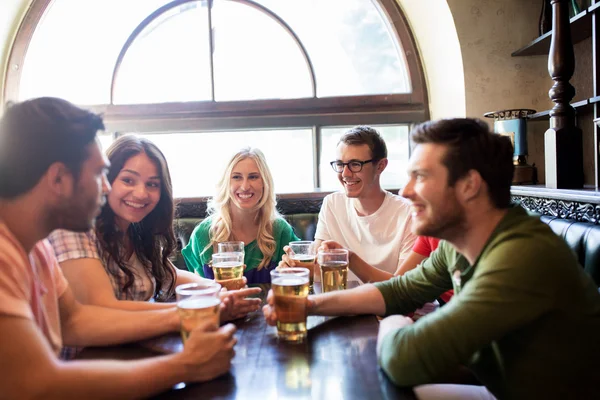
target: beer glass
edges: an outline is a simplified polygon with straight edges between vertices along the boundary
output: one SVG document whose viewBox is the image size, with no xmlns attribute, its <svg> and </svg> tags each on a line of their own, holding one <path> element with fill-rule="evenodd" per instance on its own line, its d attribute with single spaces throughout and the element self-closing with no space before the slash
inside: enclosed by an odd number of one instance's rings
<svg viewBox="0 0 600 400">
<path fill-rule="evenodd" d="M 224 253 L 214 253 L 212 256 L 212 267 L 215 279 L 214 280 L 229 290 L 236 290 L 244 287 L 243 275 L 244 271 L 244 253 L 238 252 L 226 252 Z"/>
<path fill-rule="evenodd" d="M 293 254 L 289 257 L 293 260 L 293 267 L 307 268 L 309 271 L 309 283 L 311 294 L 313 291 L 313 285 L 316 262 L 316 250 L 312 241 L 292 241 L 288 244 Z"/>
<path fill-rule="evenodd" d="M 223 253 L 238 252 L 245 253 L 244 246 L 245 245 L 243 241 L 229 241 L 225 242 L 222 242 L 218 243 L 218 253 Z"/>
<path fill-rule="evenodd" d="M 176 295 L 178 312 L 180 317 L 181 325 L 181 335 L 184 345 L 192 330 L 198 325 L 208 320 L 212 324 L 218 328 L 219 324 L 219 311 L 221 302 L 218 294 L 222 286 L 212 280 L 206 280 L 206 282 L 185 284 L 176 287 Z"/>
<path fill-rule="evenodd" d="M 321 277 L 322 293 L 346 289 L 348 272 L 349 256 L 348 250 L 344 249 L 333 249 L 331 250 L 319 251 L 317 259 L 321 270 Z"/>
<path fill-rule="evenodd" d="M 271 271 L 271 286 L 274 296 L 275 310 L 277 314 L 277 326 L 278 338 L 285 341 L 296 342 L 302 342 L 306 338 L 307 332 L 306 324 L 307 316 L 306 306 L 309 289 L 309 270 L 305 268 L 294 268 L 275 269 Z"/>
</svg>

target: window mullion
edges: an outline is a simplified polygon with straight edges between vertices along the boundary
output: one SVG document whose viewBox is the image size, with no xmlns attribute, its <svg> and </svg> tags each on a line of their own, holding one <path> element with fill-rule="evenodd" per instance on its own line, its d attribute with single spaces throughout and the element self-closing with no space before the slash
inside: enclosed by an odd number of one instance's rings
<svg viewBox="0 0 600 400">
<path fill-rule="evenodd" d="M 209 65 L 210 69 L 211 89 L 211 99 L 214 103 L 215 99 L 215 90 L 214 67 L 214 41 L 212 20 L 212 16 L 213 0 L 208 0 L 208 29 L 209 51 Z"/>
</svg>

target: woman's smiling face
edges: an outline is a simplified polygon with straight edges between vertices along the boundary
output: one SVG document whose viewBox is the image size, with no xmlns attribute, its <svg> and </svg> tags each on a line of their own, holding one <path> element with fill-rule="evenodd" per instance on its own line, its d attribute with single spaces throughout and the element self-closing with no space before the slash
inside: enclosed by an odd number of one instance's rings
<svg viewBox="0 0 600 400">
<path fill-rule="evenodd" d="M 230 181 L 230 195 L 235 205 L 242 209 L 253 209 L 260 201 L 262 197 L 264 189 L 264 183 L 256 162 L 251 158 L 245 158 L 237 163 L 232 170 Z"/>
<path fill-rule="evenodd" d="M 142 221 L 146 216 L 152 212 L 160 200 L 161 194 L 161 176 L 155 163 L 144 153 L 140 153 L 128 159 L 112 184 L 112 189 L 108 197 L 108 203 L 115 214 L 117 223 L 123 229 L 131 223 L 136 223 Z"/>
</svg>

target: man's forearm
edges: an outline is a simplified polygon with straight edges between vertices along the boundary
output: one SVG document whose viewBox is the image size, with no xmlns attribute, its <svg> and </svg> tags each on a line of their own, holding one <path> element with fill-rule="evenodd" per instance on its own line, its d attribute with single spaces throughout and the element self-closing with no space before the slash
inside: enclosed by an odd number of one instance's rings
<svg viewBox="0 0 600 400">
<path fill-rule="evenodd" d="M 379 290 L 373 285 L 367 284 L 356 288 L 317 295 L 309 296 L 309 314 L 316 315 L 324 315 L 329 316 L 367 314 L 384 315 L 386 310 L 385 301 Z"/>
<path fill-rule="evenodd" d="M 46 398 L 71 398 L 102 399 L 125 398 L 129 399 L 146 398 L 151 395 L 161 392 L 184 380 L 190 379 L 186 375 L 185 367 L 179 358 L 181 353 L 178 354 L 151 358 L 137 361 L 79 361 L 61 362 L 57 367 L 49 383 L 46 387 L 47 392 L 39 394 Z"/>
<path fill-rule="evenodd" d="M 65 345 L 76 346 L 97 346 L 118 344 L 145 339 L 178 330 L 178 320 L 175 307 L 150 311 L 127 311 L 87 305 L 80 305 L 77 311 L 67 322 L 63 328 L 63 338 Z"/>
<path fill-rule="evenodd" d="M 374 282 L 379 282 L 391 279 L 394 275 L 388 272 L 381 270 L 370 265 L 353 252 L 351 252 L 349 263 L 349 267 L 360 280 L 365 283 Z"/>
</svg>

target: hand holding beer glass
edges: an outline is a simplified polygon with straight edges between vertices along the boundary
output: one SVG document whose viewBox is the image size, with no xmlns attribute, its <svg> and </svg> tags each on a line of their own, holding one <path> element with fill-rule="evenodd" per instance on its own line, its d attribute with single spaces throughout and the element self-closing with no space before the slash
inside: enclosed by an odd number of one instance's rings
<svg viewBox="0 0 600 400">
<path fill-rule="evenodd" d="M 212 267 L 215 279 L 214 280 L 229 290 L 235 290 L 242 289 L 245 285 L 243 273 L 244 273 L 244 253 L 238 252 L 229 252 L 225 253 L 214 253 L 212 256 Z"/>
<path fill-rule="evenodd" d="M 309 270 L 309 289 L 312 294 L 313 292 L 314 275 L 316 268 L 316 250 L 313 241 L 293 241 L 288 244 L 291 251 L 290 258 L 292 261 L 291 267 L 306 268 Z"/>
<path fill-rule="evenodd" d="M 305 268 L 294 268 L 288 268 L 276 269 L 271 271 L 271 286 L 274 298 L 274 306 L 277 317 L 277 324 L 278 338 L 285 341 L 296 342 L 302 342 L 306 338 L 307 332 L 306 322 L 307 320 L 307 299 L 309 292 L 309 270 Z"/>
<path fill-rule="evenodd" d="M 199 283 L 193 283 L 176 286 L 176 292 L 177 306 L 181 324 L 181 334 L 184 345 L 189 336 L 191 331 L 197 326 L 208 321 L 217 328 L 219 327 L 219 313 L 221 302 L 219 295 L 221 287 L 217 282 L 210 281 Z"/>
<path fill-rule="evenodd" d="M 349 252 L 345 249 L 321 249 L 318 253 L 317 261 L 321 270 L 321 278 L 322 292 L 324 293 L 339 290 L 345 290 L 347 287 L 347 283 L 349 259 Z"/>
</svg>

